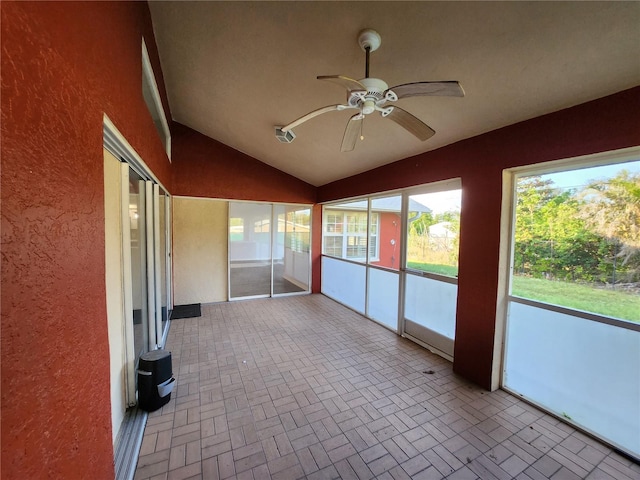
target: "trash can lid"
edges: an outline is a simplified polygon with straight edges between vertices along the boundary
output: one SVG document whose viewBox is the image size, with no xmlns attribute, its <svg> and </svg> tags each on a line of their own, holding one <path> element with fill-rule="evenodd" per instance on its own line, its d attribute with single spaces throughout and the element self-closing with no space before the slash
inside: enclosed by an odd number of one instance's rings
<svg viewBox="0 0 640 480">
<path fill-rule="evenodd" d="M 151 361 L 151 362 L 155 361 L 171 356 L 171 352 L 167 350 L 155 350 L 144 353 L 139 358 L 144 361 Z"/>
</svg>

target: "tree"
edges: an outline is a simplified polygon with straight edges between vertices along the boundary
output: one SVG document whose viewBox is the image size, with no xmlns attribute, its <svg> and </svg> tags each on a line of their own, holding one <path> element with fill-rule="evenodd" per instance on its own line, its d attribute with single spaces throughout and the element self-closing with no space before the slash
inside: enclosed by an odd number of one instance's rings
<svg viewBox="0 0 640 480">
<path fill-rule="evenodd" d="M 594 275 L 598 268 L 599 258 L 593 253 L 597 251 L 600 238 L 592 233 L 578 214 L 580 205 L 572 190 L 559 194 L 547 202 L 541 209 L 540 216 L 543 223 L 540 227 L 542 238 L 547 239 L 544 255 L 546 267 L 546 274 L 554 277 L 575 281 L 579 279 L 590 281 L 594 281 Z"/>
<path fill-rule="evenodd" d="M 622 170 L 614 177 L 608 180 L 593 181 L 581 194 L 583 201 L 580 215 L 593 230 L 606 239 L 609 245 L 610 254 L 606 257 L 611 259 L 611 282 L 614 286 L 619 277 L 620 271 L 628 270 L 632 278 L 640 273 L 640 173 L 631 174 L 626 170 Z M 617 259 L 621 259 L 620 265 Z"/>
<path fill-rule="evenodd" d="M 519 178 L 516 185 L 516 216 L 517 222 L 515 230 L 515 252 L 514 267 L 522 274 L 527 273 L 528 267 L 539 255 L 539 239 L 544 238 L 541 227 L 542 222 L 541 215 L 542 207 L 556 195 L 552 180 L 543 180 L 538 176 Z"/>
<path fill-rule="evenodd" d="M 601 235 L 609 239 L 616 240 L 629 249 L 640 249 L 640 174 L 631 174 L 623 169 L 617 176 L 607 181 L 600 181 L 592 182 L 581 194 L 584 200 L 581 215 L 593 229 Z"/>
<path fill-rule="evenodd" d="M 514 272 L 541 278 L 553 278 L 577 281 L 616 283 L 625 277 L 627 282 L 632 282 L 640 277 L 640 174 L 631 175 L 623 171 L 610 180 L 592 181 L 583 191 L 568 190 L 563 192 L 556 188 L 551 180 L 544 180 L 536 176 L 519 179 L 517 186 L 515 244 L 514 249 Z"/>
<path fill-rule="evenodd" d="M 426 235 L 429 226 L 435 223 L 433 216 L 431 212 L 427 212 L 417 213 L 410 212 L 409 218 L 410 224 L 410 228 L 415 234 L 419 236 Z"/>
<path fill-rule="evenodd" d="M 517 185 L 515 251 L 514 266 L 519 273 L 541 278 L 551 278 L 591 282 L 597 280 L 603 272 L 600 263 L 602 256 L 597 254 L 601 249 L 602 238 L 590 228 L 579 214 L 581 207 L 581 200 L 574 190 L 562 191 L 555 187 L 552 180 L 543 180 L 538 176 L 523 178 Z"/>
</svg>

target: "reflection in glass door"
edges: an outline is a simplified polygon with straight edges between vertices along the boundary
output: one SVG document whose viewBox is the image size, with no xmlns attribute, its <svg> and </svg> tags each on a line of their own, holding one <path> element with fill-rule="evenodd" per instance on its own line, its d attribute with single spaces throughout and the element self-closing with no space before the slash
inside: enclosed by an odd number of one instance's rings
<svg viewBox="0 0 640 480">
<path fill-rule="evenodd" d="M 129 214 L 131 261 L 132 295 L 134 343 L 134 358 L 136 369 L 139 357 L 146 349 L 148 342 L 148 333 L 147 322 L 148 318 L 147 301 L 147 269 L 146 238 L 145 181 L 133 169 L 129 167 Z"/>
<path fill-rule="evenodd" d="M 271 277 L 272 273 L 271 254 L 271 226 L 272 208 L 270 204 L 266 204 L 243 202 L 229 202 L 229 298 L 271 296 Z"/>
<path fill-rule="evenodd" d="M 406 263 L 404 278 L 404 333 L 436 350 L 452 359 L 454 346 L 457 296 L 458 238 L 460 219 L 461 190 L 457 181 L 435 187 L 436 191 L 410 195 L 408 199 L 406 236 L 407 240 Z"/>
<path fill-rule="evenodd" d="M 369 217 L 368 253 L 367 284 L 367 306 L 366 315 L 397 332 L 398 326 L 399 268 L 402 249 L 401 232 L 402 234 L 401 217 L 402 196 L 398 195 L 372 198 L 370 202 Z"/>
<path fill-rule="evenodd" d="M 273 234 L 273 295 L 286 293 L 303 292 L 309 290 L 310 258 L 310 209 L 289 205 L 274 205 L 274 217 L 277 221 Z"/>
<path fill-rule="evenodd" d="M 167 232 L 169 209 L 169 198 L 164 190 L 160 187 L 159 194 L 159 200 L 158 204 L 159 210 L 159 253 L 158 257 L 159 261 L 160 287 L 161 328 L 158 344 L 166 334 L 169 317 L 169 279 L 168 270 L 169 266 L 168 257 L 168 236 Z"/>
<path fill-rule="evenodd" d="M 283 295 L 308 292 L 310 288 L 310 264 L 311 212 L 310 207 L 297 205 L 241 202 L 229 202 L 229 299 Z"/>
</svg>

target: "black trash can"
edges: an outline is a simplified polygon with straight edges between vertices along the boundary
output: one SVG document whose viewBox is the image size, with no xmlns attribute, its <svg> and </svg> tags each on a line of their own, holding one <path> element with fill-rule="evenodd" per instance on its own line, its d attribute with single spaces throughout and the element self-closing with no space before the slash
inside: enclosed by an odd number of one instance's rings
<svg viewBox="0 0 640 480">
<path fill-rule="evenodd" d="M 138 373 L 138 405 L 140 409 L 150 412 L 157 410 L 166 404 L 170 401 L 171 393 L 175 385 L 175 379 L 172 373 L 171 351 L 162 350 L 154 350 L 141 355 L 139 362 Z"/>
</svg>

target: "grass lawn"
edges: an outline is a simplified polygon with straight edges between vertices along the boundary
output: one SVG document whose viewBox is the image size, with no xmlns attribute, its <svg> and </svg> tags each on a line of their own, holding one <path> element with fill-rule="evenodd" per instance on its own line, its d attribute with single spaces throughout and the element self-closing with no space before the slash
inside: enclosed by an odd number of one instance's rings
<svg viewBox="0 0 640 480">
<path fill-rule="evenodd" d="M 640 322 L 640 294 L 616 290 L 592 287 L 587 285 L 518 276 L 514 276 L 512 288 L 513 295 L 542 302 L 636 322 Z M 438 274 L 455 277 L 458 273 L 457 267 L 448 265 L 413 262 L 407 262 L 408 268 Z"/>
<path fill-rule="evenodd" d="M 560 281 L 555 281 L 517 276 L 513 276 L 512 295 L 548 303 L 632 321 L 640 322 L 640 294 L 609 289 L 597 288 L 589 286 Z"/>
<path fill-rule="evenodd" d="M 456 277 L 458 273 L 458 269 L 456 266 L 452 266 L 439 264 L 433 264 L 414 262 L 407 262 L 407 267 L 412 269 L 419 270 L 431 273 L 449 276 Z"/>
</svg>

